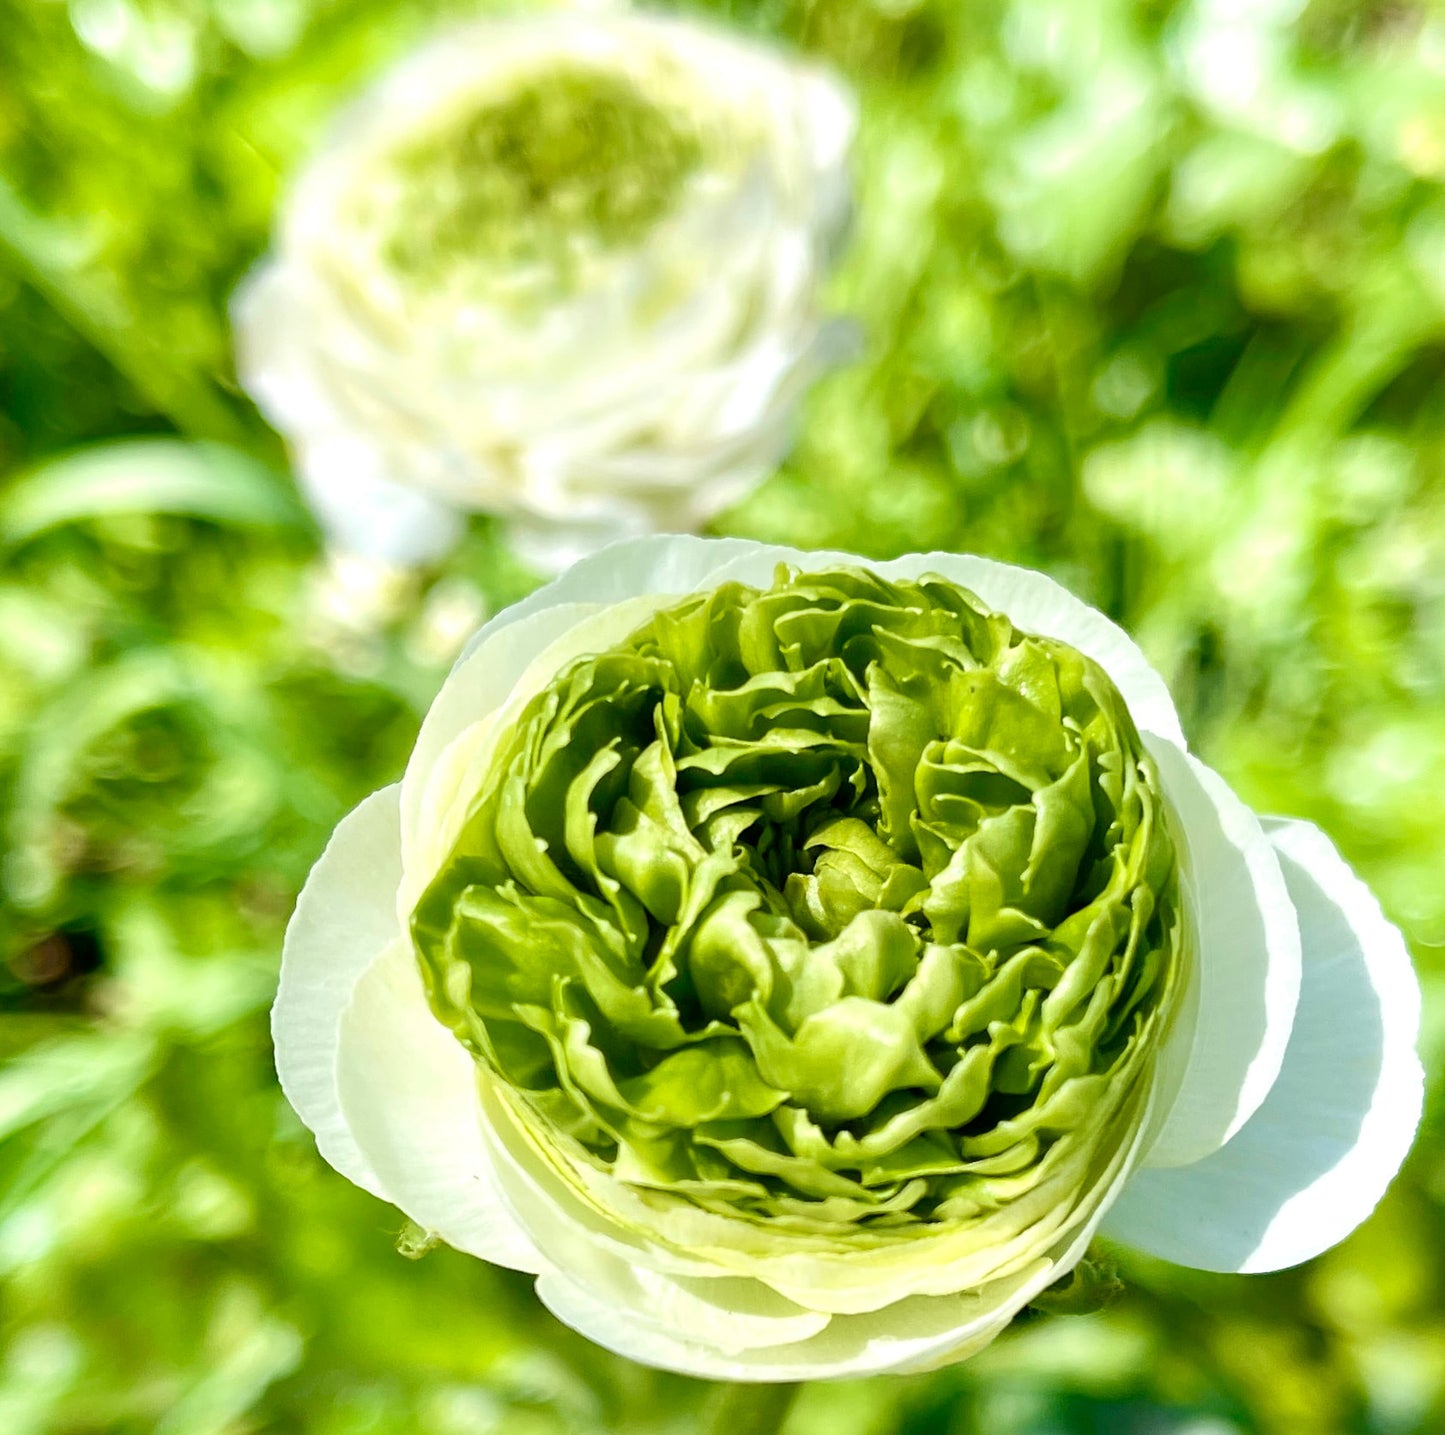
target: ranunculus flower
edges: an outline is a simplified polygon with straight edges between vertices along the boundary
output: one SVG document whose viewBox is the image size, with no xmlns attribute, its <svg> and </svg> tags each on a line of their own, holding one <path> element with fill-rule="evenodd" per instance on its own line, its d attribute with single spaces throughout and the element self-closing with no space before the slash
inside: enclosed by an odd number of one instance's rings
<svg viewBox="0 0 1445 1435">
<path fill-rule="evenodd" d="M 796 406 L 809 381 L 847 345 L 847 327 L 821 317 L 818 286 L 844 229 L 850 200 L 845 164 L 855 122 L 852 98 L 829 73 L 772 48 L 693 21 L 614 12 L 488 19 L 449 33 L 404 61 L 344 116 L 284 202 L 273 256 L 246 285 L 234 307 L 238 363 L 243 383 L 292 446 L 303 486 L 335 543 L 368 556 L 413 563 L 442 553 L 459 533 L 461 509 L 508 515 L 522 551 L 547 568 L 623 535 L 694 528 L 739 498 L 775 467 L 789 444 Z"/>
<path fill-rule="evenodd" d="M 1296 1264 L 1340 1240 L 1371 1211 L 1404 1156 L 1419 1117 L 1418 990 L 1401 937 L 1318 829 L 1256 818 L 1187 748 L 1165 686 L 1124 632 L 1043 575 L 978 558 L 936 553 L 881 563 L 742 542 L 672 537 L 623 543 L 588 560 L 481 629 L 433 704 L 402 782 L 371 797 L 341 824 L 302 894 L 287 940 L 273 1027 L 282 1086 L 333 1166 L 460 1250 L 537 1274 L 540 1297 L 564 1320 L 613 1351 L 702 1377 L 778 1381 L 927 1368 L 973 1354 L 1081 1258 L 1096 1232 L 1193 1267 L 1250 1272 Z"/>
</svg>

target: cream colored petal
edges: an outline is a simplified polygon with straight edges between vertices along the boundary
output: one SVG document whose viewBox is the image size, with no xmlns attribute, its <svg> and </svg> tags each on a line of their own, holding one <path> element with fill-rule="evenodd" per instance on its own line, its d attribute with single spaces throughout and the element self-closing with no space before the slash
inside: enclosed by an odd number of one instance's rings
<svg viewBox="0 0 1445 1435">
<path fill-rule="evenodd" d="M 590 1289 L 561 1274 L 541 1277 L 537 1292 L 557 1317 L 599 1345 L 636 1361 L 704 1379 L 749 1382 L 852 1379 L 879 1374 L 935 1369 L 982 1351 L 1039 1292 L 1075 1268 L 1093 1235 L 1097 1219 L 1072 1235 L 1062 1249 L 1037 1259 L 1010 1277 L 949 1295 L 911 1296 L 862 1315 L 835 1315 L 811 1335 L 770 1343 L 744 1344 L 727 1315 L 727 1301 L 736 1300 L 737 1279 L 722 1279 L 720 1292 L 709 1302 L 707 1280 L 672 1280 L 686 1295 L 665 1302 L 670 1319 L 659 1319 L 652 1303 L 630 1299 L 626 1280 L 618 1276 Z M 761 1325 L 749 1325 L 749 1335 L 763 1335 Z"/>
<path fill-rule="evenodd" d="M 338 548 L 369 558 L 410 565 L 433 561 L 452 549 L 464 531 L 464 520 L 451 503 L 403 483 L 387 450 L 341 402 L 314 341 L 317 320 L 307 299 L 311 282 L 291 264 L 275 262 L 259 265 L 238 290 L 232 305 L 238 369 L 251 396 L 292 444 L 301 489 L 327 538 Z"/>
<path fill-rule="evenodd" d="M 663 534 L 619 542 L 580 561 L 556 579 L 494 617 L 469 641 L 458 665 L 502 629 L 544 609 L 567 603 L 610 604 L 648 593 L 686 594 L 704 586 L 711 575 L 731 558 L 763 547 L 741 539 L 708 539 L 689 535 Z"/>
<path fill-rule="evenodd" d="M 410 566 L 433 562 L 452 550 L 465 532 L 465 520 L 453 505 L 417 489 L 394 482 L 386 473 L 385 457 L 352 431 L 314 430 L 298 439 L 295 447 L 297 471 L 303 491 L 323 531 L 334 546 L 365 557 Z"/>
<path fill-rule="evenodd" d="M 555 1314 L 596 1341 L 593 1331 L 626 1323 L 630 1342 L 702 1347 L 719 1358 L 751 1361 L 770 1358 L 778 1347 L 803 1343 L 827 1328 L 831 1317 L 793 1305 L 757 1281 L 736 1277 L 692 1280 L 661 1275 L 647 1268 L 613 1260 L 603 1301 L 561 1271 L 541 1278 L 537 1293 Z M 604 1308 L 610 1313 L 604 1320 L 597 1319 Z"/>
<path fill-rule="evenodd" d="M 1191 1166 L 1138 1172 L 1105 1225 L 1108 1235 L 1180 1264 L 1221 1271 L 1258 1272 L 1294 1266 L 1339 1242 L 1370 1214 L 1409 1151 L 1423 1107 L 1423 1073 L 1416 1050 L 1421 995 L 1403 938 L 1322 832 L 1307 823 L 1270 821 L 1267 825 L 1299 915 L 1304 949 L 1303 982 L 1296 1018 L 1280 1075 L 1252 1119 L 1220 1150 Z"/>
<path fill-rule="evenodd" d="M 1111 1170 L 1097 1211 L 1087 1223 L 1071 1230 L 1052 1251 L 1005 1278 L 952 1294 L 908 1297 L 864 1314 L 833 1315 L 822 1328 L 802 1338 L 752 1346 L 717 1338 L 717 1325 L 697 1319 L 696 1310 L 673 1296 L 667 1305 L 674 1319 L 659 1320 L 649 1292 L 659 1278 L 633 1289 L 614 1272 L 590 1270 L 588 1285 L 560 1273 L 540 1279 L 537 1292 L 559 1318 L 600 1345 L 637 1361 L 701 1378 L 754 1382 L 849 1378 L 932 1369 L 970 1357 L 997 1337 L 1020 1310 L 1048 1286 L 1066 1275 L 1081 1260 L 1116 1189 L 1132 1166 L 1132 1152 L 1125 1151 Z M 705 1300 L 707 1280 L 673 1280 L 671 1284 Z M 720 1283 L 732 1299 L 740 1283 L 734 1278 Z"/>
<path fill-rule="evenodd" d="M 1176 1092 L 1172 1103 L 1161 1105 L 1159 1121 L 1143 1161 L 1147 1167 L 1183 1166 L 1204 1158 L 1231 1138 L 1261 1105 L 1278 1075 L 1288 1043 L 1300 989 L 1301 957 L 1298 919 L 1275 852 L 1256 817 L 1214 771 L 1166 741 L 1145 738 L 1176 822 L 1175 840 L 1181 851 L 1181 873 L 1192 929 L 1188 975 L 1193 1020 L 1176 1021 L 1160 1055 L 1162 1081 Z"/>
<path fill-rule="evenodd" d="M 523 673 L 545 649 L 583 619 L 597 612 L 600 605 L 576 602 L 549 606 L 496 630 L 489 624 L 481 633 L 490 635 L 484 645 L 473 640 L 466 656 L 459 660 L 437 694 L 423 722 L 401 783 L 401 812 L 403 851 L 408 853 L 415 847 L 424 791 L 440 756 L 461 733 L 505 704 Z"/>
<path fill-rule="evenodd" d="M 766 1382 L 850 1378 L 931 1366 L 942 1348 L 959 1360 L 995 1338 L 1023 1305 L 1056 1276 L 1047 1262 L 1040 1261 L 1034 1270 L 997 1288 L 943 1297 L 915 1297 L 866 1316 L 832 1316 L 816 1334 L 804 1339 L 733 1350 L 711 1339 L 706 1326 L 675 1324 L 670 1328 L 642 1313 L 619 1306 L 611 1290 L 600 1296 L 559 1275 L 538 1280 L 538 1294 L 559 1319 L 603 1347 L 642 1363 L 700 1378 L 745 1382 Z"/>
<path fill-rule="evenodd" d="M 340 1106 L 335 1069 L 343 1013 L 359 978 L 380 952 L 401 935 L 394 897 L 401 874 L 397 785 L 392 785 L 367 798 L 339 824 L 302 890 L 285 936 L 279 985 L 271 1017 L 277 1072 L 288 1100 L 315 1135 L 321 1155 L 344 1176 L 376 1195 L 384 1196 L 377 1175 L 356 1142 Z"/>
<path fill-rule="evenodd" d="M 475 1063 L 453 1034 L 436 1020 L 428 1005 L 411 945 L 398 937 L 376 958 L 357 982 L 342 1020 L 336 1062 L 336 1087 L 348 1128 L 378 1181 L 381 1194 L 424 1228 L 458 1249 L 491 1262 L 535 1273 L 548 1267 L 498 1196 L 484 1142 Z"/>
</svg>

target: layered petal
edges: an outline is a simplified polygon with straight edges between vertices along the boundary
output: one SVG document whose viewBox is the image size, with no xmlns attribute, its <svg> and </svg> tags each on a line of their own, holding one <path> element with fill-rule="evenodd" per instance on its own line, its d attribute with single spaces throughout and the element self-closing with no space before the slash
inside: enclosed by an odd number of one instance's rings
<svg viewBox="0 0 1445 1435">
<path fill-rule="evenodd" d="M 371 795 L 341 822 L 307 880 L 286 933 L 279 986 L 271 1021 L 278 1076 L 288 1100 L 314 1134 L 324 1159 L 354 1183 L 386 1200 L 379 1177 L 358 1145 L 341 1108 L 335 1075 L 343 1015 L 356 983 L 376 958 L 403 935 L 395 903 L 401 875 L 399 789 L 395 784 Z"/>
<path fill-rule="evenodd" d="M 677 1286 L 660 1295 L 649 1281 L 636 1282 L 636 1299 L 621 1320 L 614 1287 L 603 1296 L 558 1274 L 538 1281 L 538 1294 L 557 1317 L 605 1348 L 638 1361 L 706 1379 L 751 1382 L 853 1378 L 926 1369 L 966 1358 L 992 1341 L 1024 1306 L 1064 1269 L 1041 1259 L 1027 1272 L 982 1288 L 942 1296 L 904 1299 L 873 1315 L 825 1318 L 817 1333 L 803 1339 L 738 1346 L 726 1304 L 734 1290 L 723 1286 L 712 1299 L 679 1297 Z"/>
<path fill-rule="evenodd" d="M 345 113 L 288 196 L 273 255 L 236 299 L 238 370 L 258 403 L 294 446 L 306 491 L 334 542 L 398 561 L 429 559 L 457 534 L 456 509 L 513 516 L 531 559 L 548 564 L 623 535 L 698 524 L 737 498 L 774 468 L 790 443 L 795 407 L 809 384 L 838 355 L 837 326 L 822 316 L 818 291 L 849 215 L 846 157 L 856 121 L 850 93 L 820 67 L 694 20 L 619 13 L 495 17 L 460 28 L 413 53 Z M 424 492 L 433 507 L 403 504 L 388 485 Z"/>
<path fill-rule="evenodd" d="M 1405 1158 L 1421 1115 L 1424 1076 L 1415 1050 L 1421 998 L 1404 940 L 1322 832 L 1305 822 L 1269 821 L 1269 837 L 1278 853 L 1302 933 L 1304 960 L 1298 1011 L 1278 1077 L 1254 1115 L 1219 1151 L 1189 1166 L 1137 1172 L 1107 1220 L 1105 1232 L 1115 1239 L 1178 1263 L 1216 1271 L 1261 1272 L 1295 1265 L 1338 1243 L 1369 1215 Z"/>
<path fill-rule="evenodd" d="M 468 647 L 427 719 L 402 786 L 375 796 L 342 825 L 303 894 L 288 942 L 274 1025 L 283 1084 L 333 1165 L 460 1249 L 539 1275 L 539 1294 L 564 1321 L 621 1354 L 710 1379 L 790 1380 L 927 1368 L 972 1354 L 1080 1259 L 1096 1230 L 1164 1257 L 1213 1269 L 1263 1270 L 1305 1260 L 1363 1220 L 1401 1160 L 1419 1116 L 1418 995 L 1400 937 L 1320 833 L 1299 823 L 1262 825 L 1186 747 L 1164 685 L 1121 631 L 1043 577 L 952 554 L 917 555 L 867 570 L 855 558 L 738 542 L 661 537 L 607 549 L 488 624 Z"/>
<path fill-rule="evenodd" d="M 500 1198 L 485 1145 L 474 1063 L 430 1013 L 410 944 L 396 938 L 379 954 L 357 981 L 340 1023 L 335 1070 L 338 1103 L 351 1137 L 376 1178 L 379 1193 L 421 1226 L 457 1249 L 497 1264 L 538 1274 L 548 1266 Z"/>
<path fill-rule="evenodd" d="M 1301 984 L 1301 941 L 1299 920 L 1275 852 L 1257 818 L 1210 768 L 1167 742 L 1150 743 L 1186 849 L 1185 882 L 1199 957 L 1192 970 L 1189 998 L 1161 1055 L 1159 1119 L 1145 1158 L 1149 1166 L 1178 1166 L 1198 1161 L 1227 1142 L 1261 1105 L 1277 1078 L 1291 1034 Z"/>
</svg>

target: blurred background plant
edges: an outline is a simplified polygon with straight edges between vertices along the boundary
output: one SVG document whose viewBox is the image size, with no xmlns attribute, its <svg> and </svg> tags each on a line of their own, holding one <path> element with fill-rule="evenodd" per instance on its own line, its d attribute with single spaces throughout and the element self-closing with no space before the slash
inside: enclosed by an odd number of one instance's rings
<svg viewBox="0 0 1445 1435">
<path fill-rule="evenodd" d="M 788 1435 L 1237 1435 L 1241 1432 L 1432 1432 L 1445 1419 L 1445 687 L 1445 6 L 1413 0 L 734 0 L 706 11 L 826 57 L 859 87 L 858 226 L 832 298 L 864 321 L 866 355 L 816 387 L 793 459 L 717 530 L 883 556 L 927 546 L 975 551 L 1044 567 L 1136 630 L 1180 698 L 1190 737 L 1256 807 L 1314 818 L 1334 836 L 1409 935 L 1426 990 L 1425 1057 L 1437 1079 L 1416 1153 L 1377 1215 L 1343 1247 L 1293 1273 L 1231 1280 L 1125 1258 L 1126 1293 L 1098 1315 L 1025 1320 L 983 1358 L 933 1376 L 809 1388 L 791 1414 Z M 555 1325 L 520 1280 L 425 1243 L 323 1165 L 274 1084 L 266 1022 L 282 928 L 298 885 L 337 818 L 365 792 L 396 777 L 430 695 L 470 627 L 534 582 L 480 519 L 457 554 L 388 598 L 386 622 L 350 611 L 333 576 L 318 603 L 317 539 L 268 432 L 233 383 L 227 295 L 266 242 L 276 188 L 336 103 L 452 6 L 393 0 L 0 0 L 0 1309 L 0 1430 L 70 1434 L 690 1432 L 706 1417 L 708 1388 L 611 1359 Z"/>
</svg>

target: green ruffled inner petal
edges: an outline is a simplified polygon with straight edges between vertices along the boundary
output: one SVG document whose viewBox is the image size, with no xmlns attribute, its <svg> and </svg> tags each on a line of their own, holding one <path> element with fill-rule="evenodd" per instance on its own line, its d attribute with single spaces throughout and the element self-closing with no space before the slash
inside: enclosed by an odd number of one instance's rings
<svg viewBox="0 0 1445 1435">
<path fill-rule="evenodd" d="M 766 591 L 734 583 L 677 602 L 612 650 L 575 660 L 530 701 L 499 740 L 455 848 L 413 912 L 412 933 L 435 1012 L 571 1154 L 637 1188 L 808 1239 L 873 1242 L 979 1222 L 979 1230 L 1025 1229 L 1064 1193 L 1077 1205 L 1141 1121 L 1153 1059 L 1182 979 L 1183 933 L 1176 859 L 1156 774 L 1117 690 L 1098 666 L 1068 645 L 1022 632 L 964 590 L 939 579 L 893 584 L 854 568 L 804 574 L 783 568 Z"/>
<path fill-rule="evenodd" d="M 513 307 L 570 291 L 588 247 L 609 250 L 632 247 L 673 208 L 707 155 L 704 137 L 678 104 L 656 101 L 626 77 L 592 66 L 573 64 L 518 78 L 510 89 L 461 108 L 430 134 L 409 140 L 390 156 L 391 183 L 385 186 L 387 203 L 376 215 L 382 254 L 399 276 L 420 288 L 456 287 Z"/>
</svg>

